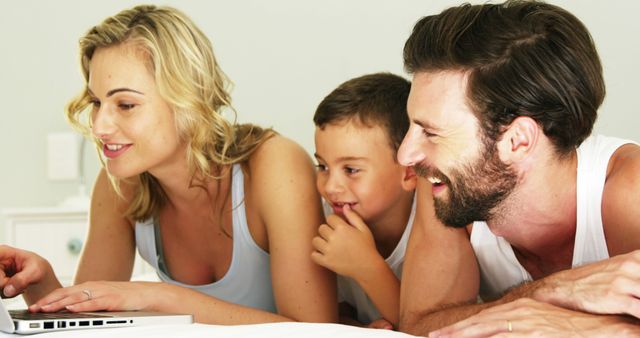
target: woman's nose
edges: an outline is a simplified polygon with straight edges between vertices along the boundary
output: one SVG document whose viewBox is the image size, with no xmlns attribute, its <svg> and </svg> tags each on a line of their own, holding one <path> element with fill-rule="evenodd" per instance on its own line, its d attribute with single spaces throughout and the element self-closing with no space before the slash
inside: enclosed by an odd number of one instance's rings
<svg viewBox="0 0 640 338">
<path fill-rule="evenodd" d="M 110 113 L 106 110 L 104 106 L 100 106 L 92 115 L 92 132 L 95 137 L 99 139 L 103 140 L 107 138 L 114 133 L 116 127 L 113 118 Z"/>
</svg>

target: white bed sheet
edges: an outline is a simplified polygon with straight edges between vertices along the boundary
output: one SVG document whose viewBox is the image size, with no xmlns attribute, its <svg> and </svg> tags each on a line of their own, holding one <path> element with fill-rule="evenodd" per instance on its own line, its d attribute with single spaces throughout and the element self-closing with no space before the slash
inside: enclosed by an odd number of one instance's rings
<svg viewBox="0 0 640 338">
<path fill-rule="evenodd" d="M 29 336 L 23 336 L 0 333 L 0 337 L 15 337 L 51 338 L 55 337 L 74 338 L 89 337 L 93 338 L 132 337 L 142 338 L 183 337 L 201 337 L 222 338 L 233 337 L 284 338 L 282 337 L 302 338 L 409 338 L 414 336 L 394 331 L 361 328 L 338 324 L 297 323 L 276 323 L 228 326 L 218 325 L 192 324 L 168 325 L 158 325 L 122 328 L 93 329 L 50 332 Z"/>
</svg>

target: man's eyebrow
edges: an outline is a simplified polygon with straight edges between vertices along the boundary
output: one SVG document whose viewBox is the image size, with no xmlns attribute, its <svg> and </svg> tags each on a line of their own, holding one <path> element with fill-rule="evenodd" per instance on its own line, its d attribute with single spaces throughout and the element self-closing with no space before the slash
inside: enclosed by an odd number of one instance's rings
<svg viewBox="0 0 640 338">
<path fill-rule="evenodd" d="M 427 129 L 437 131 L 441 130 L 441 128 L 439 128 L 427 122 L 418 120 L 417 119 L 413 119 L 410 121 L 418 125 L 424 129 Z"/>
<path fill-rule="evenodd" d="M 144 95 L 145 94 L 141 92 L 136 90 L 124 87 L 120 88 L 116 88 L 109 91 L 108 91 L 106 96 L 109 97 L 119 92 L 131 92 L 136 93 L 142 95 Z M 95 96 L 95 95 L 90 88 L 87 88 L 87 90 L 91 96 Z"/>
</svg>

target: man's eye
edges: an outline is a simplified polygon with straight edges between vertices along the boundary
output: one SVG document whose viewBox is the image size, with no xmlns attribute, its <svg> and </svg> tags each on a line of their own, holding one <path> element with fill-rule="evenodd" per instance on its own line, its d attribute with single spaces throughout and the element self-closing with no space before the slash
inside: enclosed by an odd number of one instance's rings
<svg viewBox="0 0 640 338">
<path fill-rule="evenodd" d="M 327 167 L 325 165 L 321 164 L 318 164 L 315 166 L 317 171 L 322 172 L 327 170 Z"/>
<path fill-rule="evenodd" d="M 422 132 L 427 138 L 436 137 L 437 135 L 433 133 L 428 132 L 427 130 L 423 129 Z"/>
</svg>

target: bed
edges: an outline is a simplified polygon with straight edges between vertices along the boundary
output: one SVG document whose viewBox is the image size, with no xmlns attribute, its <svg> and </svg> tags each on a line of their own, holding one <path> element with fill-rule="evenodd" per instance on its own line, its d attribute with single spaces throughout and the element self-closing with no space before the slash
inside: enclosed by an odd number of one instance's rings
<svg viewBox="0 0 640 338">
<path fill-rule="evenodd" d="M 223 338 L 230 337 L 237 338 L 241 337 L 278 338 L 288 337 L 297 338 L 366 338 L 408 338 L 414 336 L 394 331 L 361 328 L 338 324 L 292 323 L 269 323 L 267 324 L 237 325 L 231 326 L 196 324 L 160 325 L 120 328 L 92 329 L 69 331 L 61 331 L 44 333 L 33 336 L 38 338 L 65 337 L 77 338 L 84 337 L 98 338 L 103 337 L 137 337 L 141 338 L 184 337 L 202 337 Z M 21 337 L 16 335 L 0 333 L 0 337 Z"/>
</svg>

